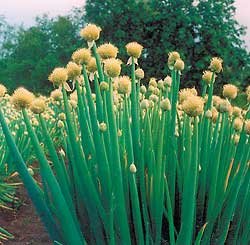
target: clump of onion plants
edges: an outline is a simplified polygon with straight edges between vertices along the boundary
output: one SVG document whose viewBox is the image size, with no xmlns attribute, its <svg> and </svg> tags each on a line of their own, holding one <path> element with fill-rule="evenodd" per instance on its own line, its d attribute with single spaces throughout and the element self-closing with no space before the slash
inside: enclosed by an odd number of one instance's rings
<svg viewBox="0 0 250 245">
<path fill-rule="evenodd" d="M 170 74 L 160 81 L 152 77 L 145 87 L 144 72 L 139 66 L 143 48 L 138 42 L 127 43 L 126 48 L 128 60 L 122 62 L 118 57 L 118 49 L 112 44 L 106 43 L 96 46 L 102 29 L 94 24 L 88 24 L 80 33 L 88 46 L 77 50 L 72 55 L 72 60 L 64 67 L 57 67 L 49 74 L 49 79 L 55 88 L 49 99 L 35 98 L 33 94 L 23 89 L 17 89 L 11 97 L 15 106 L 21 113 L 36 157 L 40 165 L 41 187 L 29 173 L 24 161 L 1 112 L 0 121 L 9 148 L 15 158 L 16 167 L 41 218 L 52 240 L 62 244 L 160 244 L 165 242 L 171 244 L 223 244 L 229 240 L 232 244 L 248 244 L 250 237 L 249 225 L 250 178 L 249 165 L 250 143 L 249 103 L 247 110 L 232 106 L 231 102 L 237 97 L 238 89 L 232 85 L 224 85 L 223 97 L 213 96 L 213 86 L 222 71 L 222 59 L 216 57 L 212 59 L 209 67 L 201 77 L 202 92 L 200 96 L 195 88 L 179 89 L 181 81 L 181 73 L 185 71 L 185 64 L 179 53 L 175 51 L 170 53 L 167 60 Z M 60 145 L 55 144 L 54 130 L 59 130 L 62 141 Z M 123 62 L 127 63 L 130 69 L 130 74 L 123 74 L 122 69 Z M 36 118 L 38 130 L 32 124 L 31 117 Z M 47 113 L 52 110 L 54 115 L 53 119 Z"/>
</svg>

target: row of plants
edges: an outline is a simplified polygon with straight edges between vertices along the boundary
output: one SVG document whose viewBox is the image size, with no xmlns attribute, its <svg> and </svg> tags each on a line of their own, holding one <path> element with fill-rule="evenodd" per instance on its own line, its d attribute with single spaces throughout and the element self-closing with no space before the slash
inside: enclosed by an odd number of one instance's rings
<svg viewBox="0 0 250 245">
<path fill-rule="evenodd" d="M 18 111 L 20 123 L 25 127 L 27 146 L 32 149 L 39 164 L 41 180 L 41 185 L 33 178 L 26 164 L 25 157 L 13 136 L 11 127 L 6 121 L 5 107 L 1 100 L 0 121 L 8 148 L 14 159 L 15 168 L 21 178 L 52 241 L 58 244 L 158 244 L 165 242 L 172 244 L 223 244 L 229 240 L 232 244 L 248 244 L 250 237 L 249 203 L 250 199 L 250 173 L 249 169 L 250 151 L 250 114 L 249 110 L 250 94 L 250 86 L 246 91 L 248 102 L 242 109 L 231 104 L 237 96 L 238 90 L 234 85 L 228 84 L 223 87 L 223 97 L 212 95 L 216 78 L 222 71 L 222 60 L 216 57 L 211 59 L 210 67 L 202 76 L 202 92 L 200 96 L 195 88 L 180 89 L 181 77 L 185 65 L 178 52 L 169 53 L 167 64 L 171 75 L 162 80 L 150 79 L 148 86 L 142 85 L 144 71 L 138 66 L 143 47 L 134 41 L 126 45 L 130 75 L 121 75 L 122 63 L 117 57 L 118 49 L 108 42 L 97 47 L 96 42 L 100 37 L 101 28 L 89 23 L 79 34 L 87 43 L 87 48 L 81 48 L 72 53 L 72 60 L 64 67 L 56 67 L 48 78 L 56 88 L 49 98 L 38 97 L 24 88 L 17 88 L 9 100 Z"/>
</svg>

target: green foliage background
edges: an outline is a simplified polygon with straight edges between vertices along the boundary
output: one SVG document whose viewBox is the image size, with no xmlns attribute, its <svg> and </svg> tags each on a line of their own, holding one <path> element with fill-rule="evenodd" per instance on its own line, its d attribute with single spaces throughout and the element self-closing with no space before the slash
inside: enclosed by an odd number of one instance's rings
<svg viewBox="0 0 250 245">
<path fill-rule="evenodd" d="M 182 80 L 182 86 L 195 86 L 199 88 L 202 71 L 208 67 L 210 58 L 214 56 L 222 57 L 224 61 L 224 68 L 223 75 L 219 77 L 215 91 L 220 92 L 223 83 L 233 83 L 243 88 L 250 83 L 250 55 L 246 50 L 242 40 L 245 30 L 234 18 L 235 11 L 234 0 L 217 1 L 213 0 L 201 0 L 196 4 L 191 0 L 105 0 L 87 0 L 85 6 L 73 10 L 69 15 L 52 18 L 45 16 L 37 18 L 35 26 L 28 28 L 14 28 L 6 24 L 5 19 L 0 19 L 1 40 L 0 65 L 0 78 L 11 90 L 21 85 L 38 92 L 47 92 L 50 85 L 46 78 L 54 66 L 64 66 L 70 58 L 72 52 L 83 44 L 79 37 L 79 30 L 86 23 L 90 22 L 98 24 L 102 27 L 101 43 L 110 41 L 120 48 L 119 56 L 126 65 L 127 58 L 124 47 L 128 41 L 137 41 L 145 47 L 143 56 L 140 60 L 140 65 L 146 72 L 146 83 L 150 76 L 161 78 L 168 74 L 168 69 L 166 63 L 168 52 L 175 50 L 179 51 L 185 62 L 186 66 Z"/>
</svg>

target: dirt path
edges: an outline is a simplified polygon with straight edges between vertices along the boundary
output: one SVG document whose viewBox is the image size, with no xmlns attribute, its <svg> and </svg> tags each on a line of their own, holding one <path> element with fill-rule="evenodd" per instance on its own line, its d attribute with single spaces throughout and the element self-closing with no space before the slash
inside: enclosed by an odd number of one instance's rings
<svg viewBox="0 0 250 245">
<path fill-rule="evenodd" d="M 23 186 L 17 190 L 17 195 L 24 203 L 18 210 L 14 211 L 4 211 L 0 208 L 0 226 L 7 229 L 11 233 L 15 236 L 15 238 L 6 242 L 1 243 L 7 245 L 32 245 L 30 244 L 37 245 L 48 245 L 52 244 L 50 241 L 48 236 L 36 213 L 34 208 Z"/>
</svg>

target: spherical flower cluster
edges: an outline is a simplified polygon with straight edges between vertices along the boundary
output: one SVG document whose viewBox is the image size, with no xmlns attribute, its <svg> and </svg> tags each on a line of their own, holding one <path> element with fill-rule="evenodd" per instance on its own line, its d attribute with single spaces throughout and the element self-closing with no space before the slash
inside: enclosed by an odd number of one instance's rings
<svg viewBox="0 0 250 245">
<path fill-rule="evenodd" d="M 135 74 L 136 78 L 140 80 L 144 78 L 144 73 L 143 69 L 139 68 L 138 67 L 135 71 Z"/>
<path fill-rule="evenodd" d="M 101 91 L 105 91 L 109 90 L 109 84 L 107 82 L 103 81 L 100 83 L 100 89 Z"/>
<path fill-rule="evenodd" d="M 96 72 L 97 70 L 97 68 L 96 59 L 92 57 L 91 58 L 87 64 L 87 67 L 86 67 L 89 72 L 92 73 Z"/>
<path fill-rule="evenodd" d="M 174 51 L 172 53 L 171 51 L 168 55 L 168 64 L 169 68 L 170 68 L 172 69 L 175 63 L 179 58 L 180 60 L 180 54 L 178 52 Z"/>
<path fill-rule="evenodd" d="M 241 114 L 242 109 L 236 106 L 233 107 L 233 113 L 232 111 L 233 116 L 235 116 L 239 117 Z"/>
<path fill-rule="evenodd" d="M 70 80 L 74 80 L 81 75 L 82 67 L 74 62 L 69 62 L 66 67 L 68 73 L 68 77 Z"/>
<path fill-rule="evenodd" d="M 217 73 L 220 73 L 222 70 L 222 64 L 223 60 L 221 58 L 215 57 L 213 59 L 212 57 L 209 68 L 213 71 Z"/>
<path fill-rule="evenodd" d="M 160 105 L 160 106 L 163 111 L 169 111 L 171 109 L 171 105 L 169 99 L 168 98 L 161 100 Z"/>
<path fill-rule="evenodd" d="M 236 118 L 233 123 L 233 126 L 236 131 L 241 131 L 243 126 L 243 122 L 242 119 L 238 118 Z"/>
<path fill-rule="evenodd" d="M 72 59 L 75 63 L 80 64 L 84 64 L 86 65 L 89 61 L 91 58 L 91 54 L 90 50 L 85 48 L 83 48 L 76 50 L 72 55 Z"/>
<path fill-rule="evenodd" d="M 127 76 L 121 76 L 117 79 L 118 83 L 118 92 L 122 94 L 128 94 L 126 95 L 130 94 L 131 90 L 131 81 L 129 77 Z"/>
<path fill-rule="evenodd" d="M 137 169 L 134 163 L 132 163 L 129 168 L 131 173 L 134 173 L 132 174 L 136 173 Z"/>
<path fill-rule="evenodd" d="M 101 122 L 99 125 L 99 128 L 101 132 L 105 132 L 107 130 L 107 126 L 105 122 Z"/>
<path fill-rule="evenodd" d="M 141 109 L 144 110 L 148 109 L 150 105 L 149 104 L 149 100 L 147 99 L 143 99 L 140 104 Z"/>
<path fill-rule="evenodd" d="M 100 36 L 101 28 L 93 24 L 89 24 L 83 28 L 80 32 L 80 36 L 87 41 L 90 42 L 98 40 Z"/>
<path fill-rule="evenodd" d="M 204 71 L 203 74 L 202 79 L 205 83 L 209 85 L 212 81 L 213 82 L 212 80 L 213 76 L 213 72 L 209 71 Z M 215 75 L 214 76 L 215 78 Z"/>
<path fill-rule="evenodd" d="M 192 95 L 194 96 L 190 96 L 183 102 L 182 107 L 183 110 L 188 116 L 193 117 L 200 116 L 198 115 L 202 114 L 204 107 L 204 102 L 203 98 L 202 98 L 198 96 Z"/>
<path fill-rule="evenodd" d="M 229 99 L 235 99 L 237 96 L 238 89 L 235 85 L 229 84 L 227 84 L 223 86 L 223 96 Z"/>
<path fill-rule="evenodd" d="M 147 92 L 147 88 L 143 85 L 141 86 L 140 87 L 140 91 L 143 95 L 144 94 Z"/>
<path fill-rule="evenodd" d="M 120 75 L 121 69 L 121 63 L 123 63 L 119 60 L 114 58 L 109 58 L 111 59 L 106 59 L 104 63 L 104 69 L 108 76 L 109 75 L 111 77 L 118 77 Z"/>
<path fill-rule="evenodd" d="M 26 89 L 21 87 L 17 89 L 16 89 L 13 94 L 11 98 L 11 102 L 14 106 L 17 109 L 28 108 L 34 99 L 34 97 L 33 93 L 30 92 Z"/>
<path fill-rule="evenodd" d="M 60 89 L 56 89 L 52 91 L 50 95 L 50 96 L 53 100 L 58 101 L 62 100 L 63 96 L 62 91 Z"/>
<path fill-rule="evenodd" d="M 55 68 L 49 76 L 49 81 L 50 81 L 55 85 L 59 86 L 63 84 L 67 81 L 68 77 L 68 73 L 67 69 L 60 67 L 56 68 Z"/>
<path fill-rule="evenodd" d="M 101 45 L 97 48 L 97 53 L 99 54 L 102 59 L 115 58 L 117 57 L 118 52 L 118 48 L 113 45 L 110 43 L 106 43 Z"/>
<path fill-rule="evenodd" d="M 0 97 L 4 97 L 5 93 L 6 95 L 7 90 L 5 86 L 1 84 L 0 85 Z"/>
<path fill-rule="evenodd" d="M 180 71 L 184 70 L 185 65 L 183 60 L 181 59 L 177 59 L 175 63 L 174 64 L 174 69 L 178 71 Z"/>
<path fill-rule="evenodd" d="M 30 110 L 34 113 L 36 114 L 40 114 L 44 112 L 46 108 L 46 104 L 44 99 L 42 98 L 35 98 L 32 102 L 30 106 Z"/>
<path fill-rule="evenodd" d="M 126 45 L 127 54 L 132 57 L 136 58 L 136 59 L 140 57 L 143 49 L 143 46 L 136 42 L 131 42 Z"/>
<path fill-rule="evenodd" d="M 228 100 L 221 99 L 218 106 L 217 105 L 219 112 L 223 113 L 225 112 L 229 112 L 231 106 Z"/>
<path fill-rule="evenodd" d="M 249 119 L 245 121 L 245 127 L 244 128 L 247 134 L 250 135 L 250 119 Z"/>
<path fill-rule="evenodd" d="M 191 88 L 184 88 L 186 89 L 181 89 L 179 92 L 179 99 L 180 103 L 182 103 L 191 96 L 197 96 L 197 94 L 198 94 L 196 89 L 195 88 L 189 89 Z"/>
<path fill-rule="evenodd" d="M 246 94 L 249 95 L 250 93 L 250 84 L 246 89 Z"/>
<path fill-rule="evenodd" d="M 172 78 L 170 76 L 166 76 L 168 77 L 165 77 L 164 81 L 162 82 L 164 82 L 164 86 L 171 87 L 172 83 Z"/>
</svg>

